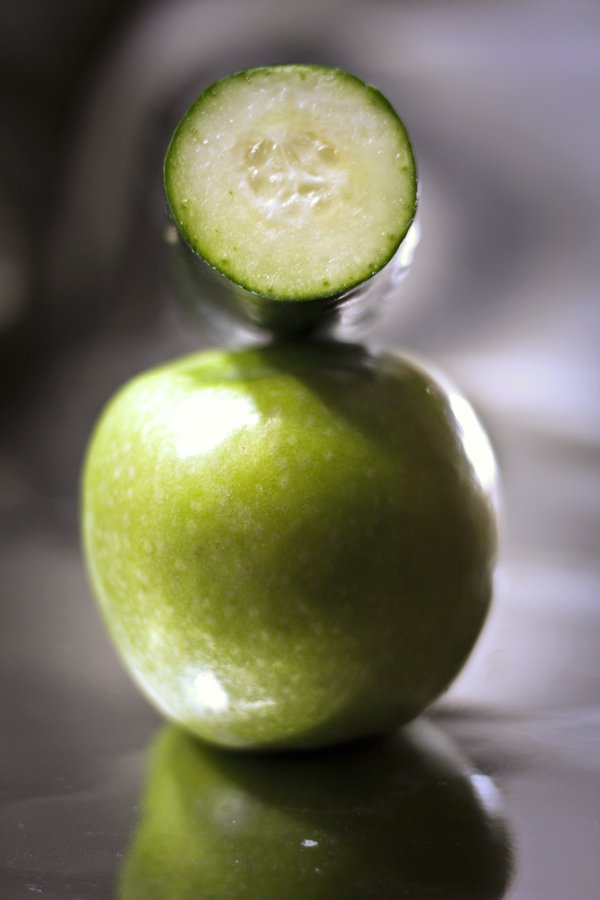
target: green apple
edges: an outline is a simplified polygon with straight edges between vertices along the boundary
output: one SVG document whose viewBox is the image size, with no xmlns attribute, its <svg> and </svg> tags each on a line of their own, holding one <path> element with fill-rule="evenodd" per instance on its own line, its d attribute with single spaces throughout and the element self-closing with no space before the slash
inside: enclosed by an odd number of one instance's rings
<svg viewBox="0 0 600 900">
<path fill-rule="evenodd" d="M 421 363 L 394 353 L 373 353 L 357 345 L 296 343 L 238 352 L 211 351 L 181 359 L 133 379 L 108 406 L 92 438 L 83 475 L 84 541 L 91 580 L 110 632 L 128 669 L 145 694 L 165 714 L 208 741 L 231 747 L 304 747 L 328 744 L 388 730 L 414 717 L 443 692 L 464 663 L 480 631 L 489 606 L 496 541 L 494 454 L 466 400 L 431 375 Z"/>
<path fill-rule="evenodd" d="M 202 746 L 173 725 L 161 731 L 153 747 L 140 824 L 126 856 L 119 882 L 119 900 L 195 900 L 201 898 L 240 900 L 396 900 L 400 898 L 436 900 L 491 900 L 504 896 L 511 869 L 510 840 L 492 781 L 479 774 L 469 774 L 458 754 L 439 730 L 422 719 L 384 740 L 358 743 L 334 750 L 263 757 L 227 753 Z"/>
</svg>

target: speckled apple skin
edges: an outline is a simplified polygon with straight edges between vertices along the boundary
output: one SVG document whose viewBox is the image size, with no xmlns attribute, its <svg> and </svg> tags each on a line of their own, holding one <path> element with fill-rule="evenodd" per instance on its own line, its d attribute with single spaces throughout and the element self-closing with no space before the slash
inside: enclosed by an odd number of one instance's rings
<svg viewBox="0 0 600 900">
<path fill-rule="evenodd" d="M 91 581 L 110 632 L 124 662 L 141 689 L 164 714 L 210 742 L 229 747 L 266 748 L 319 746 L 388 730 L 414 717 L 444 691 L 463 665 L 479 633 L 489 607 L 496 546 L 495 465 L 489 444 L 468 403 L 413 360 L 390 352 L 377 354 L 355 345 L 305 343 L 234 352 L 211 351 L 180 359 L 135 378 L 116 395 L 102 415 L 89 447 L 83 479 L 84 545 Z"/>
</svg>

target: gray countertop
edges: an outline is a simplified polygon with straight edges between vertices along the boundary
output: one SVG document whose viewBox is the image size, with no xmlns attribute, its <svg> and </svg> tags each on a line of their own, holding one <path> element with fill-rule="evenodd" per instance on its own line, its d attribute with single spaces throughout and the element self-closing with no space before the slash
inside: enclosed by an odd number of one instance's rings
<svg viewBox="0 0 600 900">
<path fill-rule="evenodd" d="M 149 781 L 153 778 L 151 744 L 165 727 L 124 675 L 101 625 L 85 577 L 78 537 L 78 479 L 86 438 L 104 401 L 127 377 L 159 361 L 216 340 L 177 310 L 163 271 L 161 161 L 169 132 L 191 98 L 204 84 L 234 69 L 278 60 L 339 64 L 381 87 L 402 114 L 413 137 L 421 180 L 421 243 L 397 301 L 386 308 L 364 339 L 410 348 L 436 361 L 475 403 L 495 443 L 503 476 L 503 545 L 492 615 L 465 671 L 426 717 L 441 754 L 452 758 L 456 777 L 473 786 L 482 814 L 492 796 L 512 848 L 468 895 L 516 900 L 594 900 L 600 889 L 600 573 L 599 564 L 600 19 L 594 2 L 304 3 L 257 1 L 131 4 L 120 17 L 94 4 L 98 27 L 95 43 L 78 18 L 71 37 L 64 36 L 65 60 L 74 60 L 78 33 L 85 49 L 77 66 L 32 65 L 26 47 L 27 13 L 15 10 L 0 48 L 7 69 L 13 66 L 0 187 L 0 339 L 8 383 L 0 451 L 0 899 L 15 900 L 39 894 L 51 900 L 89 900 L 113 897 L 127 870 L 138 892 L 122 896 L 159 897 L 151 868 L 135 868 Z M 414 876 L 387 897 L 458 897 L 431 836 L 431 868 L 426 880 Z M 167 899 L 209 894 L 185 881 L 186 861 L 170 858 L 180 876 Z M 456 827 L 457 856 L 474 854 L 473 829 Z M 36 27 L 58 38 L 41 3 Z M 411 856 L 411 829 L 402 830 L 403 851 Z M 428 786 L 425 761 L 414 778 Z M 55 16 L 72 12 L 69 3 L 56 4 Z M 44 106 L 44 77 L 53 121 Z"/>
</svg>

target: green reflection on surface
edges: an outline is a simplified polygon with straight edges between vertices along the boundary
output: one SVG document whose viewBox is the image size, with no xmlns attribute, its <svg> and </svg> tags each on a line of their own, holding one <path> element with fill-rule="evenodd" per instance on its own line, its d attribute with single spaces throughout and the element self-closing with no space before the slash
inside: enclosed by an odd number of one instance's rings
<svg viewBox="0 0 600 900">
<path fill-rule="evenodd" d="M 410 900 L 488 900 L 504 896 L 510 874 L 511 856 L 508 829 L 498 810 L 498 796 L 490 779 L 470 774 L 454 749 L 438 729 L 423 720 L 401 730 L 392 737 L 320 752 L 265 756 L 239 755 L 207 748 L 172 725 L 160 732 L 153 746 L 141 820 L 121 871 L 120 900 L 190 900 L 200 898 L 351 900 L 406 898 Z"/>
</svg>

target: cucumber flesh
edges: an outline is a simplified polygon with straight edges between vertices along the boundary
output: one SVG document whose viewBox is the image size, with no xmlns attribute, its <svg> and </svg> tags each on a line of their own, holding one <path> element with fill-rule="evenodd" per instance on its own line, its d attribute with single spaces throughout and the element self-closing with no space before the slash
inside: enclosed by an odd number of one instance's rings
<svg viewBox="0 0 600 900">
<path fill-rule="evenodd" d="M 371 277 L 391 259 L 414 218 L 416 203 L 416 170 L 409 139 L 401 120 L 384 97 L 375 89 L 343 71 L 315 66 L 294 65 L 255 69 L 229 76 L 205 91 L 185 115 L 172 139 L 165 162 L 165 183 L 168 202 L 181 234 L 194 251 L 233 282 L 257 294 L 277 300 L 301 300 L 340 295 Z"/>
</svg>

